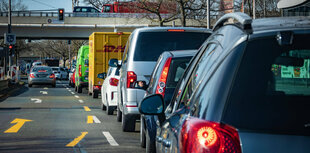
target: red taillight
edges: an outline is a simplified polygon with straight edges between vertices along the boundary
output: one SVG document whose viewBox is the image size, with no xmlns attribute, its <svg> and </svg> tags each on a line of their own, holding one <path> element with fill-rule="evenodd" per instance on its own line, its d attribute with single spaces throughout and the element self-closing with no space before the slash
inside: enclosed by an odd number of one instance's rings
<svg viewBox="0 0 310 153">
<path fill-rule="evenodd" d="M 35 78 L 35 76 L 32 72 L 30 75 L 31 78 Z"/>
<path fill-rule="evenodd" d="M 52 74 L 48 77 L 51 78 L 55 78 L 55 74 Z"/>
<path fill-rule="evenodd" d="M 163 69 L 159 80 L 157 86 L 156 90 L 156 94 L 161 94 L 164 98 L 164 94 L 166 86 L 167 79 L 170 66 L 171 62 L 171 58 L 172 60 L 171 56 L 170 58 L 168 58 L 165 64 Z"/>
<path fill-rule="evenodd" d="M 166 31 L 173 32 L 185 32 L 185 30 L 183 29 L 169 29 Z"/>
<path fill-rule="evenodd" d="M 118 84 L 118 82 L 119 80 L 115 78 L 110 78 L 109 82 L 111 86 L 117 86 Z"/>
<path fill-rule="evenodd" d="M 96 84 L 93 88 L 96 90 L 100 90 L 101 87 L 97 85 Z"/>
<path fill-rule="evenodd" d="M 82 69 L 81 71 L 81 65 L 79 65 L 79 77 L 83 76 L 82 75 L 82 71 L 81 73 Z"/>
<path fill-rule="evenodd" d="M 214 153 L 241 153 L 241 149 L 239 136 L 237 130 L 231 126 L 214 122 L 203 120 L 197 118 L 189 117 L 182 126 L 182 130 L 180 136 L 180 147 L 181 153 L 189 153 L 187 152 L 195 153 L 199 152 Z"/>
<path fill-rule="evenodd" d="M 128 71 L 127 74 L 127 88 L 133 88 L 133 84 L 137 79 L 137 75 L 132 71 Z"/>
</svg>

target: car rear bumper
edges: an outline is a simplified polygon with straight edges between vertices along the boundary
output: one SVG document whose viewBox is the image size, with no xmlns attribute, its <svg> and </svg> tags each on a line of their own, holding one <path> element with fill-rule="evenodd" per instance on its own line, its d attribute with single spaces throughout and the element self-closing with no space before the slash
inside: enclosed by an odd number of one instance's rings
<svg viewBox="0 0 310 153">
<path fill-rule="evenodd" d="M 139 104 L 143 98 L 145 94 L 145 91 L 141 89 L 126 89 L 127 95 L 125 100 L 123 104 L 123 113 L 126 114 L 135 114 L 139 115 L 140 114 L 138 108 Z"/>
<path fill-rule="evenodd" d="M 34 78 L 36 79 L 29 79 L 28 82 L 30 84 L 56 84 L 56 80 L 54 79 L 39 78 Z"/>
</svg>

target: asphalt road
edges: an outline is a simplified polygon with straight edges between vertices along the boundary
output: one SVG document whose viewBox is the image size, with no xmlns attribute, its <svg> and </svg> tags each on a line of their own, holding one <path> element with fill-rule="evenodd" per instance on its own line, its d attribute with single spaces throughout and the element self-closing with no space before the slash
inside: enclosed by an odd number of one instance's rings
<svg viewBox="0 0 310 153">
<path fill-rule="evenodd" d="M 50 86 L 34 86 L 29 89 L 26 85 L 3 101 L 0 101 L 0 152 L 11 153 L 22 153 L 26 152 L 33 153 L 37 152 L 68 153 L 91 153 L 95 152 L 114 153 L 133 153 L 146 152 L 139 145 L 139 126 L 138 124 L 135 132 L 122 132 L 121 127 L 121 123 L 116 121 L 116 112 L 112 115 L 108 116 L 105 112 L 101 110 L 101 99 L 94 99 L 86 94 L 86 90 L 81 94 L 74 93 L 74 88 L 70 88 L 67 81 L 58 81 L 55 89 Z"/>
</svg>

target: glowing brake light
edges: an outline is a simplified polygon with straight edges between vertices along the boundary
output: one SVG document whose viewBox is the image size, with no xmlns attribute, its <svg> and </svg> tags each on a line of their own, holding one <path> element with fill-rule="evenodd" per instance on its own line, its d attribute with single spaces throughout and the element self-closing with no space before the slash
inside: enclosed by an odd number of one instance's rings
<svg viewBox="0 0 310 153">
<path fill-rule="evenodd" d="M 160 94 L 164 97 L 166 85 L 168 75 L 169 71 L 172 58 L 170 58 L 172 57 L 168 58 L 165 64 L 159 79 L 156 90 L 156 94 Z"/>
<path fill-rule="evenodd" d="M 31 78 L 35 78 L 35 76 L 32 72 L 30 75 Z"/>
<path fill-rule="evenodd" d="M 134 83 L 137 79 L 137 75 L 132 71 L 128 71 L 127 74 L 127 88 L 133 88 L 133 85 Z"/>
<path fill-rule="evenodd" d="M 166 31 L 171 32 L 185 32 L 185 30 L 183 29 L 169 29 Z"/>
<path fill-rule="evenodd" d="M 182 127 L 180 138 L 180 143 L 179 141 L 181 153 L 189 153 L 187 152 L 196 153 L 200 152 L 215 153 L 241 153 L 240 139 L 238 133 L 236 129 L 228 125 L 215 122 L 198 119 L 199 118 L 189 117 L 185 122 Z"/>
<path fill-rule="evenodd" d="M 38 72 L 46 72 L 46 70 L 38 70 Z"/>
<path fill-rule="evenodd" d="M 55 74 L 52 74 L 48 77 L 51 78 L 55 78 Z"/>
<path fill-rule="evenodd" d="M 111 86 L 117 86 L 119 81 L 118 79 L 114 78 L 110 78 L 109 82 Z"/>
</svg>

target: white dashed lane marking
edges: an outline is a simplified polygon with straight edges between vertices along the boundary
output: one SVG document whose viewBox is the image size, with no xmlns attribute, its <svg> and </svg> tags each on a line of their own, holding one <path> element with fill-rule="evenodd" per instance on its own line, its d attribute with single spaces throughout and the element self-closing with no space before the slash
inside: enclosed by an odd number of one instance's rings
<svg viewBox="0 0 310 153">
<path fill-rule="evenodd" d="M 84 103 L 84 101 L 80 99 L 79 101 L 80 103 Z"/>
<path fill-rule="evenodd" d="M 75 95 L 76 98 L 79 98 L 79 96 Z"/>
<path fill-rule="evenodd" d="M 73 92 L 71 92 L 71 94 L 76 94 Z"/>
<path fill-rule="evenodd" d="M 110 133 L 111 132 L 104 131 L 102 132 L 104 136 L 105 136 L 107 140 L 110 144 L 112 146 L 119 146 L 119 145 L 115 140 Z"/>
<path fill-rule="evenodd" d="M 101 121 L 95 116 L 93 116 L 93 121 L 96 123 L 101 123 Z"/>
</svg>

